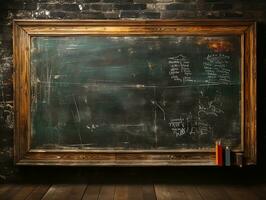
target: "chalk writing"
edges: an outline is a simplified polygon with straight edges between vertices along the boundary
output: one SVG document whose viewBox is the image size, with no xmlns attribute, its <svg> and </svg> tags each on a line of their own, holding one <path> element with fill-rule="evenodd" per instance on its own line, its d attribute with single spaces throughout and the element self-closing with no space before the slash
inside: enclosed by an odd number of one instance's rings
<svg viewBox="0 0 266 200">
<path fill-rule="evenodd" d="M 100 126 L 96 124 L 92 124 L 90 125 L 86 125 L 86 128 L 90 130 L 90 132 L 94 132 L 95 130 L 96 129 Z"/>
<path fill-rule="evenodd" d="M 192 78 L 191 77 L 192 73 L 190 67 L 190 62 L 185 55 L 179 55 L 177 56 L 168 58 L 169 72 L 169 74 L 172 80 L 177 81 L 181 83 L 193 82 Z"/>
<path fill-rule="evenodd" d="M 198 116 L 200 117 L 203 115 L 208 115 L 216 117 L 224 113 L 223 106 L 223 104 L 221 100 L 221 95 L 219 90 L 216 90 L 215 95 L 212 99 L 209 98 L 207 94 L 206 95 L 204 91 L 200 91 L 200 96 L 198 104 Z"/>
<path fill-rule="evenodd" d="M 208 122 L 203 120 L 200 116 L 194 117 L 196 116 L 191 113 L 183 113 L 182 116 L 177 117 L 179 118 L 171 119 L 169 123 L 168 123 L 173 135 L 175 135 L 176 138 L 180 137 L 184 135 L 192 137 L 199 137 L 209 135 L 213 135 L 213 128 Z"/>
<path fill-rule="evenodd" d="M 212 128 L 211 127 L 207 122 L 199 121 L 198 124 L 199 132 L 199 136 L 201 136 L 206 135 L 211 133 Z"/>
<path fill-rule="evenodd" d="M 206 57 L 204 62 L 203 63 L 203 67 L 207 75 L 207 78 L 209 83 L 214 83 L 229 84 L 231 83 L 230 72 L 231 74 L 230 63 L 230 56 L 225 55 L 221 53 L 217 54 L 210 54 Z"/>
<path fill-rule="evenodd" d="M 198 113 L 199 115 L 203 113 L 207 115 L 211 115 L 218 116 L 218 114 L 223 113 L 224 113 L 224 111 L 216 106 L 214 103 L 215 103 L 214 101 L 210 101 L 207 106 L 203 105 L 199 105 L 199 111 Z"/>
<path fill-rule="evenodd" d="M 169 123 L 168 123 L 170 128 L 171 128 L 172 133 L 177 137 L 179 137 L 185 135 L 194 135 L 199 134 L 199 132 L 197 124 L 198 124 L 196 119 L 193 119 L 192 113 L 183 113 L 182 116 L 177 117 L 179 118 L 171 119 Z"/>
</svg>

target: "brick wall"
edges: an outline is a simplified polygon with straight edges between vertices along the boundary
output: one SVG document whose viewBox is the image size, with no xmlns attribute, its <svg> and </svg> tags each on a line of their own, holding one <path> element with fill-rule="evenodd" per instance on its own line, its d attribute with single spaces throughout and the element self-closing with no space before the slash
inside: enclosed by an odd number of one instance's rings
<svg viewBox="0 0 266 200">
<path fill-rule="evenodd" d="M 258 79 L 258 87 L 259 97 L 258 101 L 259 121 L 258 125 L 259 139 L 259 166 L 263 168 L 266 162 L 266 158 L 262 158 L 266 148 L 262 143 L 266 142 L 266 137 L 264 133 L 266 128 L 263 125 L 263 119 L 265 111 L 263 104 L 265 97 L 265 77 L 264 79 L 266 58 L 265 54 L 266 42 L 266 0 L 175 0 L 2 0 L 0 3 L 0 180 L 8 179 L 10 177 L 16 177 L 18 173 L 18 168 L 13 166 L 13 129 L 14 123 L 13 114 L 12 81 L 12 20 L 20 18 L 39 19 L 133 19 L 177 19 L 200 18 L 245 18 L 254 19 L 259 22 L 259 26 Z"/>
</svg>

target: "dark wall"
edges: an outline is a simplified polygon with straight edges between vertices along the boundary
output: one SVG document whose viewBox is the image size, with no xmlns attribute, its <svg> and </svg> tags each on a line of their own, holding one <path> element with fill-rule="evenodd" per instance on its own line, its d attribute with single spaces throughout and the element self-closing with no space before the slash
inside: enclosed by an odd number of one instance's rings
<svg viewBox="0 0 266 200">
<path fill-rule="evenodd" d="M 265 111 L 263 104 L 265 97 L 265 77 L 264 79 L 266 59 L 265 53 L 266 45 L 266 0 L 168 0 L 1 0 L 0 5 L 0 181 L 21 175 L 21 169 L 13 166 L 13 129 L 14 125 L 12 87 L 12 20 L 20 18 L 35 19 L 128 19 L 177 19 L 200 18 L 206 18 L 253 19 L 259 21 L 258 32 L 258 91 L 259 95 L 258 102 L 258 116 L 259 168 L 263 170 L 266 160 L 263 155 L 266 150 L 266 146 L 262 143 L 266 143 L 265 128 L 263 125 L 263 119 Z"/>
</svg>

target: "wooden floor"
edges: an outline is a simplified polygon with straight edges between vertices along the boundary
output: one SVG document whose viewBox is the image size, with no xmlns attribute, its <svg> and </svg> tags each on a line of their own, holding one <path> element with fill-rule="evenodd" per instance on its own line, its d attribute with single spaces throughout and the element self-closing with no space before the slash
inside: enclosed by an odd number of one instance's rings
<svg viewBox="0 0 266 200">
<path fill-rule="evenodd" d="M 27 179 L 27 171 L 22 179 L 35 180 L 35 181 L 8 183 L 0 184 L 0 200 L 80 200 L 82 199 L 91 200 L 169 200 L 173 199 L 180 200 L 224 200 L 228 199 L 253 200 L 259 199 L 266 200 L 266 184 L 265 179 L 260 179 L 251 172 L 248 176 L 246 172 L 236 174 L 232 171 L 229 175 L 227 172 L 219 173 L 221 171 L 211 171 L 205 170 L 203 174 L 200 169 L 196 172 L 192 171 L 186 171 L 176 172 L 175 169 L 165 173 L 166 168 L 160 171 L 154 170 L 152 173 L 131 171 L 124 170 L 124 172 L 112 171 L 106 174 L 100 172 L 96 173 L 92 172 L 87 174 L 74 174 L 69 171 L 65 171 L 59 170 L 57 178 L 55 174 L 42 174 L 41 180 L 37 180 L 39 176 L 34 176 Z"/>
<path fill-rule="evenodd" d="M 3 200 L 46 200 L 80 200 L 82 199 L 91 200 L 157 200 L 174 199 L 181 200 L 219 200 L 234 199 L 247 200 L 266 199 L 266 185 L 255 185 L 251 186 L 237 185 L 194 185 L 160 184 L 105 184 L 101 185 L 97 184 L 69 184 L 62 183 L 58 184 L 5 184 L 0 186 L 0 199 Z"/>
</svg>

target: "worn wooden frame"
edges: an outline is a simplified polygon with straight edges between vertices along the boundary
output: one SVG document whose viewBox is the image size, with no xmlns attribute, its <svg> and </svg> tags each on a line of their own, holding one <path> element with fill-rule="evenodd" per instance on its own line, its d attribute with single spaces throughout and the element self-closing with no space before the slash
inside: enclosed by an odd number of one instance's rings
<svg viewBox="0 0 266 200">
<path fill-rule="evenodd" d="M 256 164 L 257 159 L 256 115 L 256 72 L 256 23 L 252 21 L 224 20 L 163 20 L 137 21 L 91 20 L 15 20 L 13 24 L 14 75 L 15 125 L 14 152 L 15 163 L 19 165 L 74 165 L 97 166 L 161 166 L 165 165 L 169 166 L 174 165 L 215 165 L 215 150 L 179 151 L 166 151 L 116 150 L 112 151 L 82 150 L 34 150 L 30 149 L 31 136 L 30 129 L 30 69 L 30 41 L 32 36 L 59 36 L 82 35 L 205 35 L 237 35 L 241 36 L 242 42 L 241 46 L 242 52 L 242 101 L 241 111 L 242 131 L 242 149 L 235 151 L 242 155 L 247 165 Z"/>
</svg>

